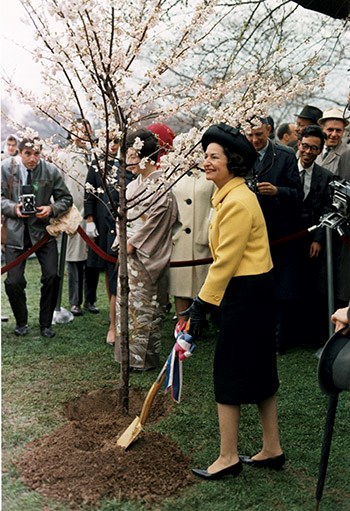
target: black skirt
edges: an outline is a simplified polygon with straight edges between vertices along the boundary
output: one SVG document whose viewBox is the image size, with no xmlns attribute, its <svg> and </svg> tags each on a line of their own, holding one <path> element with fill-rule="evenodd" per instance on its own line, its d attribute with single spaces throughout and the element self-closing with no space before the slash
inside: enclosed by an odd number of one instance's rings
<svg viewBox="0 0 350 511">
<path fill-rule="evenodd" d="M 275 394 L 279 386 L 276 357 L 275 333 L 274 280 L 272 271 L 265 274 L 232 278 L 227 288 L 221 304 L 222 318 L 215 352 L 214 365 L 214 385 L 216 403 L 237 405 L 247 403 L 257 404 Z"/>
</svg>

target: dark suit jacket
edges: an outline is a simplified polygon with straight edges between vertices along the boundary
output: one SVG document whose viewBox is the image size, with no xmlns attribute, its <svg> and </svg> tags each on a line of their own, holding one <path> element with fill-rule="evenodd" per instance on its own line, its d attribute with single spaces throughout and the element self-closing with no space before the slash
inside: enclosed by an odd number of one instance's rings
<svg viewBox="0 0 350 511">
<path fill-rule="evenodd" d="M 278 193 L 276 197 L 257 195 L 258 199 L 264 215 L 269 235 L 270 240 L 275 240 L 296 232 L 298 228 L 303 196 L 303 192 L 298 169 L 297 162 L 294 152 L 282 145 L 275 145 L 270 142 L 262 161 L 257 161 L 254 166 L 253 172 L 256 173 L 257 182 L 269 182 L 278 187 Z"/>
<path fill-rule="evenodd" d="M 331 202 L 332 204 L 331 191 L 329 185 L 330 181 L 335 177 L 332 172 L 316 164 L 315 164 L 312 174 L 310 191 L 306 198 L 304 198 L 302 210 L 301 223 L 301 227 L 304 229 L 318 224 L 321 216 L 331 211 Z M 325 227 L 320 227 L 311 233 L 312 241 L 318 241 L 323 247 L 325 244 Z"/>
</svg>

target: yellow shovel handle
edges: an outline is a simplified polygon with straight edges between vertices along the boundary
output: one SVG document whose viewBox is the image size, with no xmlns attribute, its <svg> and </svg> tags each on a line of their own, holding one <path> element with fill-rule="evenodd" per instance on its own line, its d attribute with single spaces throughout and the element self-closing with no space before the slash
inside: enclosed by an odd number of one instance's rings
<svg viewBox="0 0 350 511">
<path fill-rule="evenodd" d="M 143 427 L 148 419 L 151 407 L 155 397 L 158 391 L 162 386 L 165 379 L 166 373 L 166 363 L 162 369 L 161 373 L 158 375 L 157 379 L 153 384 L 148 393 L 143 404 L 142 409 L 140 415 L 140 422 Z"/>
</svg>

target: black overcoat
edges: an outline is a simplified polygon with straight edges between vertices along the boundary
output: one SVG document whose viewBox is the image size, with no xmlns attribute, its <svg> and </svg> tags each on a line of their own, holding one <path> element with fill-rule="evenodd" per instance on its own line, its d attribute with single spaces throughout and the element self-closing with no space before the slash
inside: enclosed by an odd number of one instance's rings
<svg viewBox="0 0 350 511">
<path fill-rule="evenodd" d="M 253 170 L 257 182 L 270 182 L 278 188 L 277 196 L 264 196 L 256 193 L 265 218 L 271 247 L 271 252 L 275 270 L 276 292 L 276 299 L 281 300 L 296 298 L 299 291 L 297 249 L 294 241 L 287 241 L 276 248 L 275 241 L 287 237 L 296 233 L 300 227 L 300 219 L 303 194 L 296 157 L 293 151 L 282 145 L 274 145 L 270 140 L 268 147 L 262 160 L 255 163 Z"/>
</svg>

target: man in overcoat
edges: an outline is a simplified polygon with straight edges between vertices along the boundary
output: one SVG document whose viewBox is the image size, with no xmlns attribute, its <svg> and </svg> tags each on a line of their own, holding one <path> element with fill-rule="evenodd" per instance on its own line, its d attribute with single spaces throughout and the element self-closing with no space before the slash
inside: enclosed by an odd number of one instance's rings
<svg viewBox="0 0 350 511">
<path fill-rule="evenodd" d="M 291 328 L 291 310 L 295 303 L 298 291 L 298 269 L 295 243 L 286 241 L 276 244 L 277 240 L 288 237 L 298 231 L 303 194 L 297 163 L 295 155 L 289 148 L 282 145 L 273 144 L 269 139 L 270 126 L 266 123 L 265 119 L 261 119 L 261 125 L 252 129 L 246 136 L 253 145 L 258 153 L 258 158 L 248 179 L 252 181 L 265 218 L 270 242 L 275 273 L 276 289 L 276 350 L 278 354 L 284 354 L 288 345 Z"/>
<path fill-rule="evenodd" d="M 323 116 L 318 120 L 318 124 L 321 126 L 326 138 L 323 152 L 317 157 L 316 163 L 328 169 L 333 173 L 335 173 L 339 164 L 340 156 L 349 148 L 343 139 L 345 128 L 349 123 L 343 116 L 343 112 L 339 109 L 331 108 L 324 112 Z"/>
</svg>

